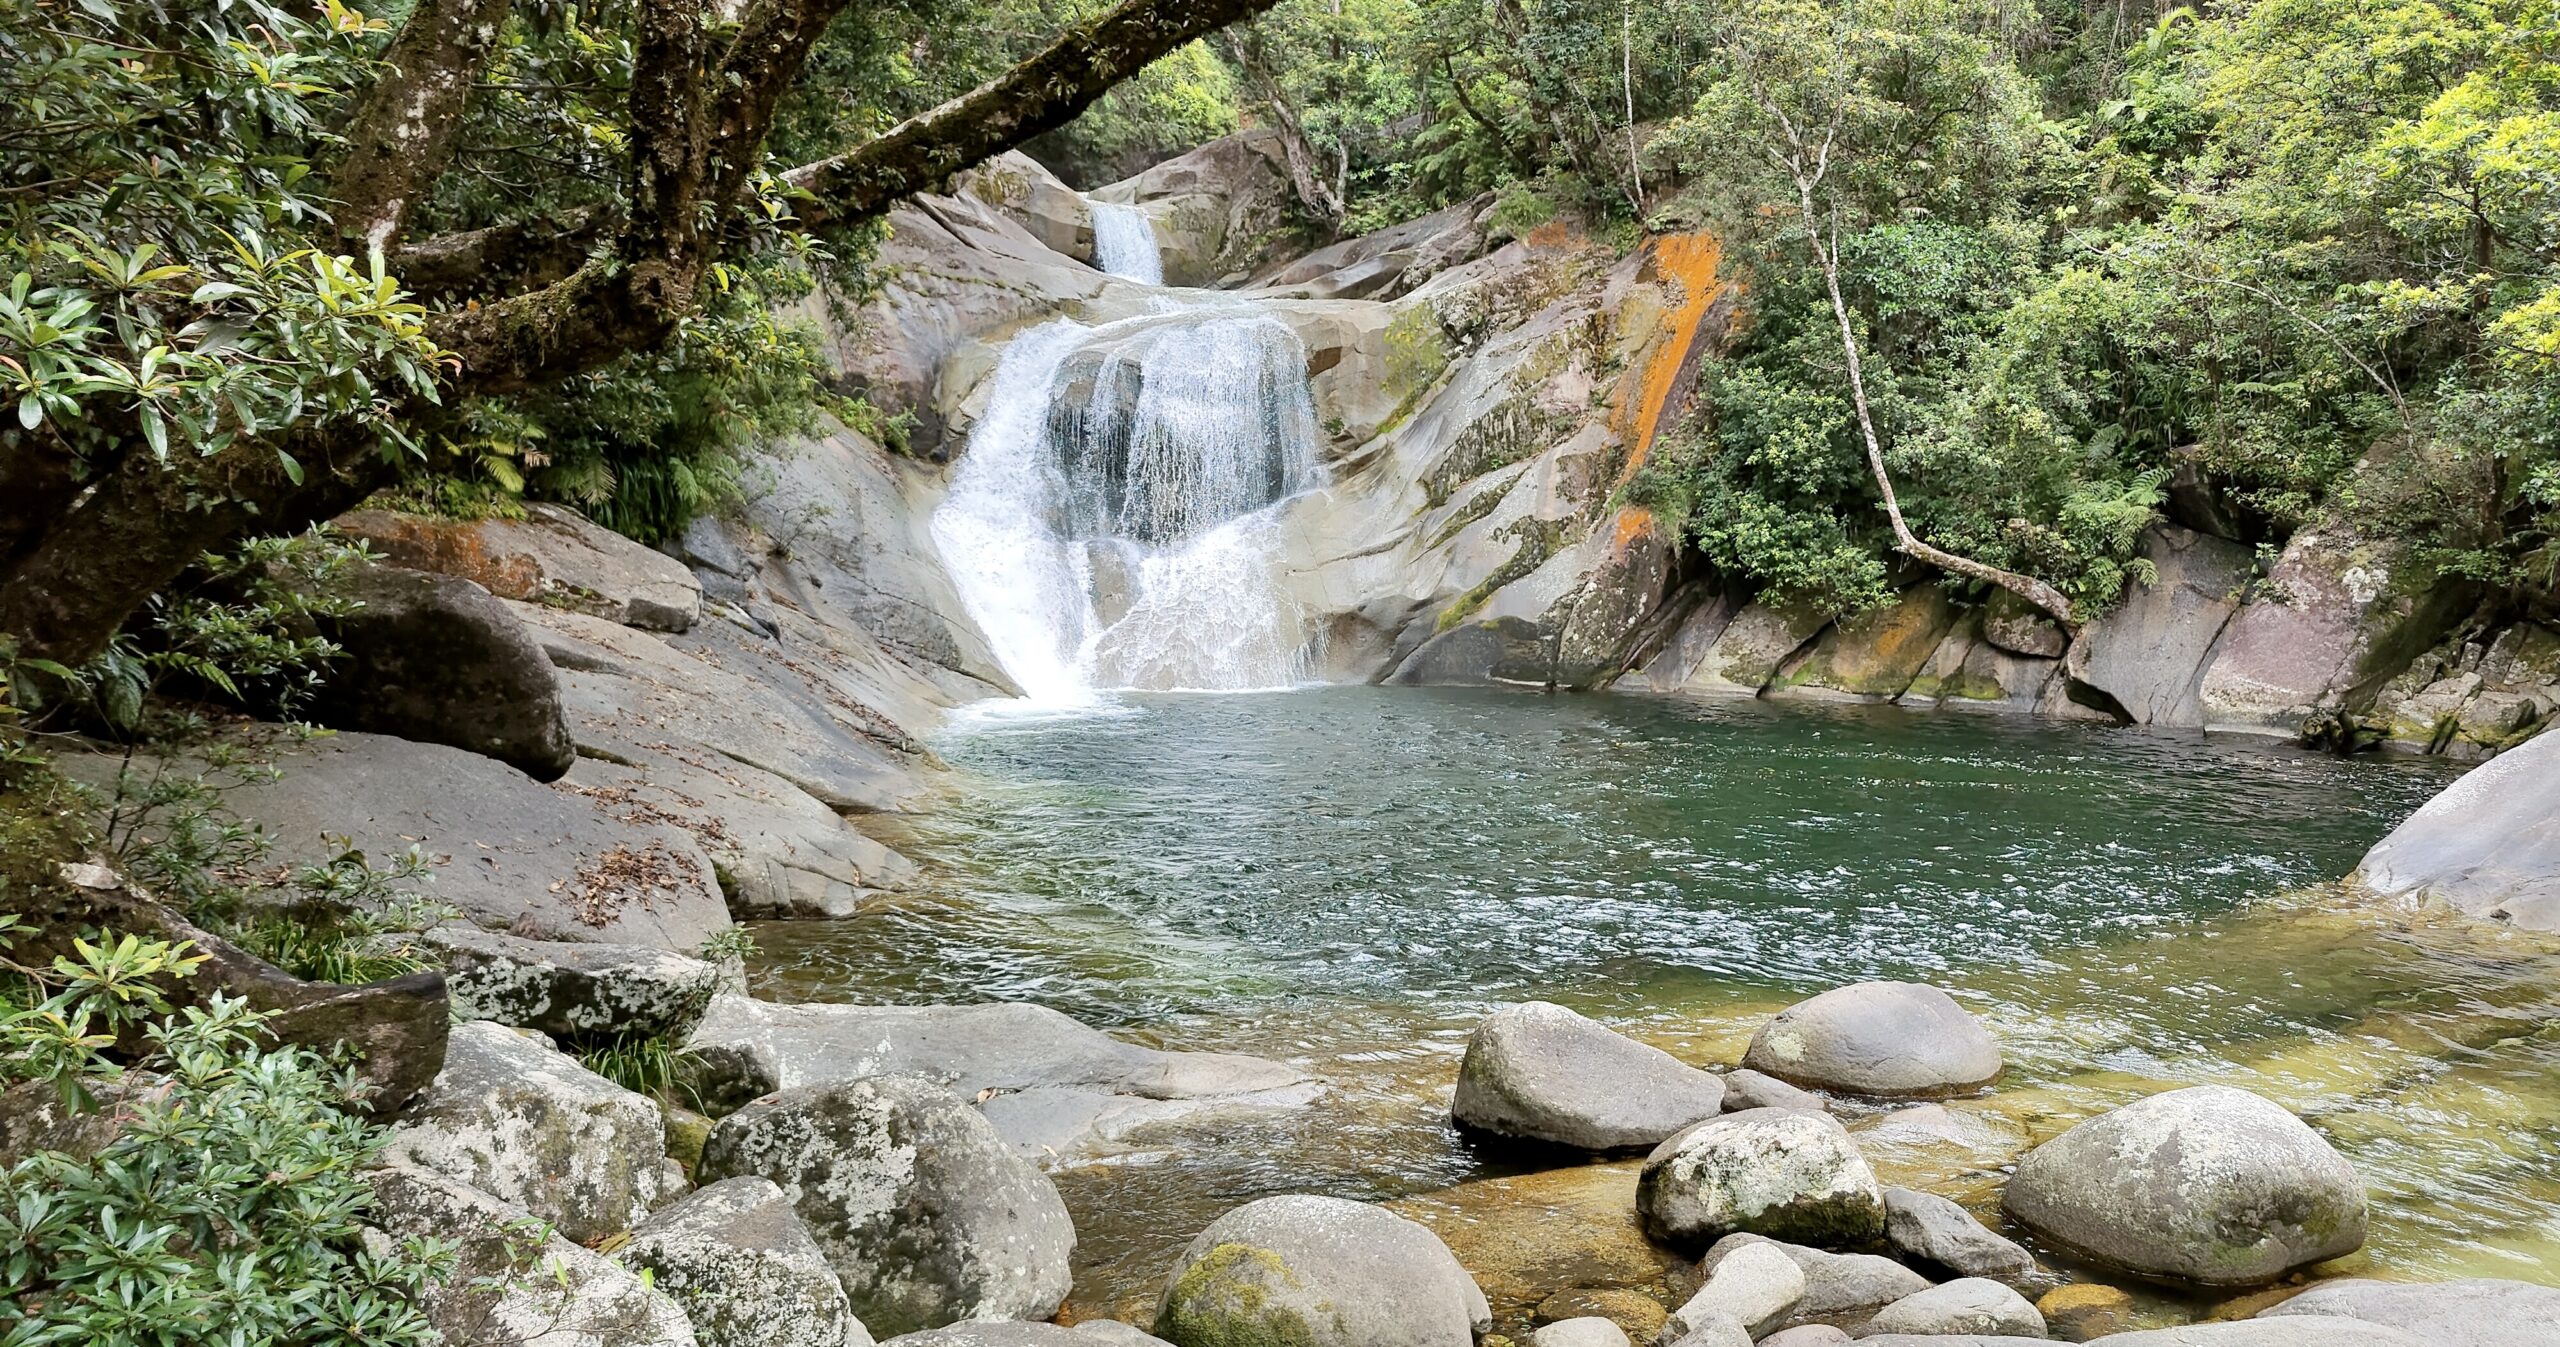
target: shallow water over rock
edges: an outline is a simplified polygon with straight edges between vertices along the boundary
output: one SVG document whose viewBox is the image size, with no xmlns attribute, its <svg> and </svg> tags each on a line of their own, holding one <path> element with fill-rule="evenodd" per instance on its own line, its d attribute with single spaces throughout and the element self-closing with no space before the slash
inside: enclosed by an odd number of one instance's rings
<svg viewBox="0 0 2560 1347">
<path fill-rule="evenodd" d="M 1860 978 L 1906 978 L 1944 985 L 2001 1039 L 2008 1073 L 1987 1093 L 1913 1111 L 1843 1110 L 1883 1179 L 1953 1196 L 1996 1227 L 2001 1165 L 2080 1118 L 2170 1085 L 2212 1081 L 2261 1091 L 2312 1120 L 2361 1168 L 2373 1192 L 2373 1239 L 2343 1269 L 2560 1281 L 2560 946 L 2489 926 L 2331 907 L 2323 885 L 2448 778 L 2437 764 L 2341 760 L 2259 743 L 1865 709 L 1332 687 L 1284 694 L 1126 698 L 1094 714 L 966 717 L 937 746 L 961 771 L 950 799 L 894 842 L 927 864 L 926 885 L 846 922 L 760 925 L 759 993 L 786 999 L 1040 1002 L 1151 1044 L 1282 1057 L 1334 1082 L 1316 1106 L 1151 1140 L 1058 1175 L 1081 1234 L 1074 1306 L 1142 1312 L 1188 1238 L 1235 1203 L 1289 1190 L 1386 1200 L 1445 1232 L 1510 1324 L 1569 1286 L 1668 1287 L 1625 1210 L 1580 1195 L 1633 1189 L 1625 1164 L 1529 1179 L 1517 1158 L 1478 1152 L 1446 1125 L 1446 1105 L 1467 1030 L 1491 1007 L 1531 997 L 1559 1001 L 1700 1065 L 1730 1066 L 1766 1016 L 1805 995 Z M 2188 1317 L 2201 1307 L 2151 1301 L 2153 1317 Z"/>
</svg>

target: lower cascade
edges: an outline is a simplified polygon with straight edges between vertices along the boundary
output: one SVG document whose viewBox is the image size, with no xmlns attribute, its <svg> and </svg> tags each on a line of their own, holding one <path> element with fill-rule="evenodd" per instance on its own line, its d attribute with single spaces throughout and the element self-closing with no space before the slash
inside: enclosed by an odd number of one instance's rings
<svg viewBox="0 0 2560 1347">
<path fill-rule="evenodd" d="M 1286 595 L 1281 557 L 1284 501 L 1324 483 L 1303 346 L 1287 325 L 1241 301 L 1165 299 L 1154 314 L 1093 326 L 1059 319 L 1026 332 L 1008 345 L 932 533 L 969 612 L 1014 680 L 1033 701 L 1077 701 L 1103 689 L 1228 691 L 1289 686 L 1306 680 L 1312 656 L 1306 613 Z M 1152 235 L 1142 213 L 1096 204 L 1107 269 L 1145 280 L 1158 272 Z"/>
</svg>

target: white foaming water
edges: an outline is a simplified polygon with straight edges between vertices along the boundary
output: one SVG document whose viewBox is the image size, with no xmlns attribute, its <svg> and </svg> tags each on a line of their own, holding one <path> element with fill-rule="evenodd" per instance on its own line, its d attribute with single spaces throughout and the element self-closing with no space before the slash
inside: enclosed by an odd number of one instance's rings
<svg viewBox="0 0 2560 1347">
<path fill-rule="evenodd" d="M 1008 345 L 993 376 L 987 412 L 976 428 L 931 530 L 963 600 L 1007 672 L 1035 703 L 1090 705 L 1104 689 L 1249 691 L 1305 682 L 1311 657 L 1305 614 L 1282 590 L 1280 564 L 1282 502 L 1323 482 L 1303 347 L 1285 323 L 1246 309 L 1222 305 L 1090 327 L 1060 319 L 1025 333 Z"/>
<path fill-rule="evenodd" d="M 1151 221 L 1144 212 L 1132 205 L 1096 201 L 1090 202 L 1095 232 L 1096 266 L 1105 273 L 1153 285 L 1163 285 L 1161 250 Z"/>
</svg>

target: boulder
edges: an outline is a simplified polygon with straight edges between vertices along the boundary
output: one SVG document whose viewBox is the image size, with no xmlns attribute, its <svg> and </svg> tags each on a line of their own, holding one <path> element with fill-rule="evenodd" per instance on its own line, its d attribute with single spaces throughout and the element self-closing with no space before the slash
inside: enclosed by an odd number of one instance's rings
<svg viewBox="0 0 2560 1347">
<path fill-rule="evenodd" d="M 1300 207 L 1287 170 L 1280 132 L 1270 127 L 1243 130 L 1157 164 L 1133 177 L 1092 191 L 1093 199 L 1138 205 L 1155 224 L 1161 245 L 1166 283 L 1180 287 L 1239 283 L 1279 257 L 1299 253 L 1312 232 L 1300 223 Z"/>
<path fill-rule="evenodd" d="M 2380 686 L 2436 641 L 2453 619 L 2469 608 L 2474 594 L 2466 584 L 2429 579 L 2399 545 L 2368 541 L 2345 527 L 2319 527 L 2296 533 L 2269 574 L 2265 588 L 2234 616 L 2202 678 L 2198 695 L 2205 725 L 2212 729 L 2294 735 L 2316 712 L 2358 711 Z"/>
<path fill-rule="evenodd" d="M 1565 1008 L 1543 1001 L 1509 1006 L 1484 1020 L 1470 1036 L 1451 1105 L 1452 1118 L 1462 1127 L 1497 1136 L 1596 1151 L 1649 1149 L 1683 1128 L 1721 1110 L 1725 1087 L 1718 1078 Z"/>
<path fill-rule="evenodd" d="M 2157 569 L 2155 582 L 2131 587 L 2121 602 L 2089 623 L 2065 664 L 2071 699 L 2136 724 L 2194 727 L 2205 723 L 2197 692 L 2206 659 L 2254 575 L 2254 555 L 2247 546 L 2162 523 L 2144 531 L 2140 554 Z"/>
<path fill-rule="evenodd" d="M 2206 1286 L 2247 1286 L 2267 1283 L 2299 1267 L 2342 1256 L 2362 1246 L 2366 1225 L 2365 1185 L 2352 1166 L 2301 1120 L 2259 1096 L 2227 1086 L 2198 1086 L 2161 1093 L 2081 1123 L 2022 1157 L 2002 1201 L 2008 1216 L 2093 1259 L 2143 1275 Z"/>
<path fill-rule="evenodd" d="M 650 1274 L 656 1287 L 673 1297 L 690 1323 L 700 1347 L 872 1347 L 873 1339 L 853 1312 L 836 1275 L 782 1191 L 765 1178 L 739 1177 L 712 1183 L 659 1210 L 637 1227 L 619 1257 Z"/>
<path fill-rule="evenodd" d="M 1735 613 L 1675 690 L 1684 695 L 1754 697 L 1766 686 L 1782 665 L 1826 626 L 1823 614 L 1754 602 Z"/>
<path fill-rule="evenodd" d="M 328 597 L 352 602 L 351 611 L 314 619 L 318 632 L 342 650 L 309 708 L 310 719 L 326 726 L 441 744 L 498 759 L 546 783 L 566 774 L 576 759 L 555 670 L 532 635 L 502 604 L 473 581 L 394 566 L 369 564 L 353 568 L 327 584 Z"/>
<path fill-rule="evenodd" d="M 2215 1322 L 2116 1334 L 2095 1340 L 2107 1347 L 2443 1347 L 2439 1341 L 2359 1320 L 2321 1316 L 2307 1316 L 2289 1320 L 2258 1319 L 2229 1322 Z M 1912 1338 L 1869 1340 L 1893 1347 L 1959 1347 L 1972 1339 Z M 2000 1347 L 2012 1342 L 2029 1343 L 2031 1339 L 1980 1339 Z"/>
<path fill-rule="evenodd" d="M 706 1145 L 696 1177 L 705 1182 L 753 1174 L 781 1188 L 835 1271 L 858 1318 L 876 1333 L 889 1335 L 971 1319 L 1042 1319 L 1054 1313 L 1067 1292 L 1075 1232 L 1054 1187 L 1032 1165 L 1010 1152 L 992 1126 L 962 1099 L 924 1078 L 892 1075 L 781 1090 L 722 1120 Z"/>
<path fill-rule="evenodd" d="M 1093 257 L 1094 230 L 1090 203 L 1040 162 L 1019 150 L 1010 150 L 956 176 L 952 185 L 954 193 L 963 193 L 1003 212 L 1051 250 L 1080 261 Z"/>
<path fill-rule="evenodd" d="M 2409 902 L 2439 901 L 2461 912 L 2539 930 L 2560 930 L 2560 734 L 2546 733 L 2471 770 L 2421 807 L 2366 854 L 2349 883 L 2369 893 Z"/>
<path fill-rule="evenodd" d="M 568 1240 L 583 1243 L 632 1229 L 665 1194 L 663 1122 L 657 1105 L 596 1075 L 566 1055 L 495 1023 L 473 1022 L 453 1026 L 443 1069 L 385 1142 L 383 1160 L 444 1176 L 547 1221 Z"/>
<path fill-rule="evenodd" d="M 1752 1337 L 1740 1323 L 1725 1315 L 1710 1315 L 1700 1325 L 1678 1340 L 1664 1342 L 1661 1347 L 1751 1347 Z"/>
<path fill-rule="evenodd" d="M 2560 1337 L 2560 1288 L 2510 1280 L 2475 1278 L 2436 1283 L 2403 1284 L 2356 1278 L 2326 1281 L 2258 1315 L 2260 1321 L 2278 1322 L 2294 1316 L 2327 1316 L 2355 1320 L 2405 1332 L 2436 1347 L 2547 1347 Z"/>
<path fill-rule="evenodd" d="M 1788 660 L 1777 672 L 1769 694 L 1776 697 L 1889 702 L 1908 689 L 1954 624 L 1956 614 L 1943 585 L 1925 584 L 1905 591 L 1891 604 L 1833 623 L 1810 649 Z"/>
<path fill-rule="evenodd" d="M 1616 1323 L 1604 1317 L 1586 1316 L 1548 1324 L 1537 1329 L 1529 1336 L 1530 1347 L 1632 1347 L 1629 1337 Z"/>
<path fill-rule="evenodd" d="M 1889 1098 L 1938 1096 L 1975 1090 L 1997 1078 L 2002 1068 L 2001 1050 L 1986 1030 L 1945 992 L 1927 985 L 1897 982 L 1867 982 L 1834 989 L 1783 1010 L 1753 1036 L 1743 1064 L 1795 1084 L 1860 1095 Z"/>
<path fill-rule="evenodd" d="M 444 960 L 454 1016 L 571 1037 L 603 1033 L 684 1040 L 698 1024 L 712 997 L 728 984 L 730 973 L 701 959 L 643 947 L 533 940 L 476 930 L 449 928 L 429 933 L 425 940 Z"/>
<path fill-rule="evenodd" d="M 1856 1332 L 1883 1306 L 1929 1288 L 1929 1279 L 1891 1259 L 1871 1254 L 1841 1254 L 1746 1234 L 1735 1234 L 1718 1241 L 1701 1256 L 1700 1271 L 1708 1275 L 1726 1259 L 1746 1247 L 1763 1246 L 1777 1250 L 1795 1262 L 1805 1276 L 1805 1292 L 1785 1317 L 1788 1325 L 1831 1324 Z"/>
<path fill-rule="evenodd" d="M 425 1291 L 422 1310 L 447 1343 L 540 1343 L 542 1347 L 697 1347 L 697 1340 L 677 1303 L 636 1273 L 563 1237 L 523 1210 L 442 1175 L 396 1164 L 374 1171 L 374 1221 L 392 1237 L 436 1239 L 454 1250 L 452 1274 Z"/>
<path fill-rule="evenodd" d="M 1966 1276 L 1895 1301 L 1876 1312 L 1868 1326 L 1869 1333 L 2012 1335 L 2033 1338 L 2045 1337 L 2046 1323 L 2033 1305 L 2011 1288 L 1989 1279 Z"/>
<path fill-rule="evenodd" d="M 2061 657 L 2068 644 L 2068 637 L 2051 617 L 2008 590 L 1996 590 L 1985 603 L 1981 626 L 1982 638 L 1996 648 L 2014 655 L 2049 659 Z"/>
<path fill-rule="evenodd" d="M 1709 1272 L 1699 1291 L 1669 1316 L 1657 1340 L 1674 1344 L 1719 1318 L 1733 1322 L 1755 1336 L 1769 1332 L 1785 1318 L 1804 1297 L 1808 1282 L 1802 1269 L 1782 1251 L 1768 1244 L 1753 1244 L 1734 1249 Z"/>
<path fill-rule="evenodd" d="M 1123 1042 L 1046 1007 L 1000 1003 L 960 1006 L 781 1005 L 737 996 L 718 997 L 688 1045 L 696 1060 L 697 1088 L 707 1102 L 726 1108 L 774 1091 L 885 1074 L 921 1075 L 980 1102 L 981 1110 L 1017 1152 L 1033 1155 L 1090 1147 L 1142 1126 L 1223 1110 L 1295 1107 L 1311 1100 L 1320 1087 L 1301 1071 L 1269 1060 L 1224 1054 L 1167 1052 Z"/>
<path fill-rule="evenodd" d="M 1925 1267 L 1942 1269 L 1962 1277 L 2012 1281 L 2035 1270 L 2034 1258 L 2024 1248 L 1986 1228 L 1959 1204 L 1937 1195 L 1899 1187 L 1884 1188 L 1887 1240 L 1901 1257 Z"/>
<path fill-rule="evenodd" d="M 904 1335 L 882 1347 L 1166 1347 L 1160 1339 L 1117 1321 L 1097 1320 L 1066 1327 L 1045 1323 L 970 1322 Z"/>
<path fill-rule="evenodd" d="M 116 1077 L 82 1082 L 91 1099 L 82 1107 L 66 1104 L 56 1083 L 49 1079 L 24 1080 L 0 1089 L 0 1175 L 35 1153 L 54 1152 L 81 1163 L 91 1159 L 119 1138 L 169 1092 L 164 1079 L 138 1071 L 128 1071 Z"/>
<path fill-rule="evenodd" d="M 337 526 L 398 565 L 473 581 L 500 598 L 559 605 L 634 627 L 671 632 L 685 631 L 701 614 L 700 584 L 680 562 L 599 526 L 559 504 L 529 503 L 521 520 L 460 521 L 366 509 L 340 517 Z"/>
<path fill-rule="evenodd" d="M 1230 1211 L 1206 1228 L 1185 1250 L 1169 1276 L 1155 1327 L 1156 1334 L 1180 1347 L 1220 1347 L 1267 1342 L 1295 1347 L 1470 1347 L 1492 1318 L 1481 1291 L 1444 1245 L 1425 1227 L 1368 1204 L 1326 1197 L 1290 1195 L 1260 1199 Z"/>
<path fill-rule="evenodd" d="M 1699 1246 L 1738 1232 L 1815 1245 L 1856 1245 L 1883 1233 L 1883 1201 L 1875 1176 L 1838 1121 L 1827 1115 L 1777 1108 L 1726 1114 L 1694 1125 L 1657 1146 L 1645 1163 L 1638 1188 L 1638 1211 L 1649 1234 L 1669 1244 Z"/>
<path fill-rule="evenodd" d="M 1807 1324 L 1783 1330 L 1760 1340 L 1760 1347 L 1844 1347 L 1853 1340 L 1847 1332 L 1828 1324 Z"/>
<path fill-rule="evenodd" d="M 1759 1108 L 1794 1109 L 1813 1112 L 1828 1112 L 1828 1105 L 1820 1096 L 1760 1071 L 1738 1067 L 1723 1076 L 1726 1089 L 1723 1105 L 1726 1111 L 1733 1112 Z"/>
<path fill-rule="evenodd" d="M 2074 1283 L 2050 1289 L 2037 1299 L 2036 1307 L 2045 1320 L 2048 1332 L 2065 1341 L 2086 1342 L 2128 1328 L 2137 1307 L 2131 1295 L 2119 1288 L 2096 1283 Z"/>
</svg>

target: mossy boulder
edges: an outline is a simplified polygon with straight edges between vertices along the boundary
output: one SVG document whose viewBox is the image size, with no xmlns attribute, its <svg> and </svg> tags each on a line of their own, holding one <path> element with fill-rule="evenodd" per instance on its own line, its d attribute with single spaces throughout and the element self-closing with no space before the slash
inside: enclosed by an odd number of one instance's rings
<svg viewBox="0 0 2560 1347">
<path fill-rule="evenodd" d="M 2200 1086 L 2165 1092 L 2083 1122 L 2024 1156 L 2003 1197 L 2004 1211 L 2042 1235 L 2097 1261 L 2161 1281 L 2217 1288 L 2269 1283 L 2297 1268 L 2342 1256 L 2361 1247 L 2366 1234 L 2367 1200 L 2361 1176 L 2318 1133 L 2278 1105 L 2249 1092 L 2222 1086 Z"/>
<path fill-rule="evenodd" d="M 719 1181 L 686 1196 L 644 1220 L 620 1256 L 625 1263 L 650 1273 L 654 1285 L 675 1299 L 692 1326 L 699 1347 L 871 1347 L 873 1339 L 853 1313 L 837 1277 L 784 1194 L 769 1180 L 748 1176 Z"/>
<path fill-rule="evenodd" d="M 1874 1173 L 1839 1122 L 1828 1114 L 1773 1108 L 1734 1112 L 1694 1125 L 1664 1142 L 1647 1159 L 1638 1186 L 1637 1207 L 1647 1232 L 1674 1246 L 1700 1246 L 1739 1232 L 1788 1242 L 1833 1248 L 1866 1244 L 1882 1234 L 1885 1222 L 1882 1194 Z"/>
<path fill-rule="evenodd" d="M 1179 1347 L 1471 1347 L 1492 1319 L 1484 1297 L 1448 1249 L 1428 1229 L 1383 1209 L 1343 1199 L 1292 1195 L 1260 1199 L 1228 1213 L 1198 1235 L 1172 1270 L 1154 1331 Z"/>
</svg>

